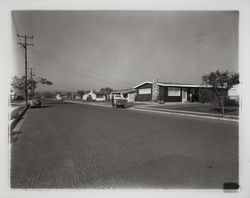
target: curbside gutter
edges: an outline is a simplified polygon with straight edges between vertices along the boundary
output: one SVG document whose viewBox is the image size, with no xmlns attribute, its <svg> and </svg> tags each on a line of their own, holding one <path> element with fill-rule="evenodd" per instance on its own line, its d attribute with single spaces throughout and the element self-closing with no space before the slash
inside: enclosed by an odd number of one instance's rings
<svg viewBox="0 0 250 198">
<path fill-rule="evenodd" d="M 226 114 L 223 118 L 220 114 L 208 113 L 203 112 L 187 111 L 180 110 L 166 109 L 157 108 L 149 107 L 145 106 L 147 105 L 143 105 L 137 106 L 135 104 L 135 106 L 128 108 L 132 110 L 146 111 L 150 112 L 172 114 L 188 116 L 200 118 L 215 119 L 227 121 L 231 121 L 238 122 L 239 120 L 239 116 L 227 115 Z M 65 102 L 69 102 L 73 103 L 90 105 L 95 106 L 108 107 L 112 108 L 112 106 L 102 104 L 92 103 L 84 103 L 79 101 L 75 101 L 65 100 Z"/>
<path fill-rule="evenodd" d="M 219 114 L 208 113 L 200 112 L 188 111 L 178 110 L 166 109 L 154 108 L 143 106 L 136 107 L 136 106 L 132 108 L 136 110 L 137 110 L 158 112 L 172 114 L 183 115 L 195 117 L 205 118 L 216 119 L 228 121 L 233 121 L 238 122 L 240 117 L 231 115 L 226 115 L 223 117 Z"/>
<path fill-rule="evenodd" d="M 112 108 L 112 106 L 108 104 L 98 103 L 94 103 L 86 102 L 86 103 L 82 101 L 76 101 L 68 100 L 64 100 L 64 102 L 72 103 L 79 104 L 88 105 L 95 106 L 108 107 Z"/>
<path fill-rule="evenodd" d="M 28 106 L 26 106 L 21 112 L 17 113 L 16 119 L 15 117 L 12 121 L 11 120 L 10 127 L 11 135 L 14 135 L 12 134 L 13 130 L 21 119 L 27 110 L 28 108 Z"/>
</svg>

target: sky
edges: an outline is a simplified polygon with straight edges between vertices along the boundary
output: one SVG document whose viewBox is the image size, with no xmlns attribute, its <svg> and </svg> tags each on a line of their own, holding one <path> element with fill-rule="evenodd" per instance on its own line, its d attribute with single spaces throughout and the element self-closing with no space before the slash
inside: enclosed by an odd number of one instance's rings
<svg viewBox="0 0 250 198">
<path fill-rule="evenodd" d="M 162 82 L 191 83 L 201 83 L 201 76 L 215 70 L 238 72 L 238 12 L 234 11 L 16 11 L 12 12 L 13 54 L 15 61 L 13 67 L 14 75 L 20 76 L 24 75 L 24 50 L 15 43 L 20 42 L 15 33 L 29 36 L 33 35 L 34 39 L 27 40 L 35 45 L 28 47 L 28 67 L 32 68 L 37 77 L 44 77 L 53 82 L 53 86 L 40 86 L 38 90 L 66 90 L 70 91 L 94 89 L 99 89 L 103 87 L 110 87 L 114 89 L 130 88 L 145 81 L 151 81 L 155 79 Z"/>
</svg>

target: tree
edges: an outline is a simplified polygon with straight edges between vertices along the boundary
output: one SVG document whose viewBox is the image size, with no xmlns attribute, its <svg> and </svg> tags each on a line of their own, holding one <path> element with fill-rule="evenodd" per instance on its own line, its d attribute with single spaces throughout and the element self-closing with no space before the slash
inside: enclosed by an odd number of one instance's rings
<svg viewBox="0 0 250 198">
<path fill-rule="evenodd" d="M 68 90 L 65 94 L 68 99 L 71 98 L 72 94 L 73 93 L 69 91 Z"/>
<path fill-rule="evenodd" d="M 31 78 L 27 80 L 27 87 L 29 91 L 30 89 L 30 95 L 34 95 L 33 94 L 38 86 L 38 84 L 50 85 L 54 84 L 53 83 L 45 78 L 42 78 L 41 77 L 34 79 L 33 77 L 31 80 Z M 25 76 L 24 76 L 20 78 L 16 76 L 14 76 L 12 80 L 12 81 L 11 85 L 16 93 L 21 95 L 24 96 L 25 94 Z"/>
<path fill-rule="evenodd" d="M 104 88 L 99 89 L 102 90 L 100 91 L 104 93 L 102 94 L 104 94 L 106 99 L 110 99 L 109 96 L 109 94 L 114 90 L 112 88 L 106 87 Z"/>
<path fill-rule="evenodd" d="M 40 83 L 46 85 L 52 85 L 53 83 L 45 78 L 40 77 L 38 81 L 38 83 Z"/>
<path fill-rule="evenodd" d="M 221 106 L 222 112 L 223 117 L 225 113 L 224 104 L 226 97 L 227 99 L 228 94 L 228 90 L 232 88 L 235 85 L 239 84 L 239 74 L 237 73 L 227 71 L 223 72 L 217 70 L 214 72 L 210 72 L 209 74 L 205 75 L 202 76 L 202 83 L 206 86 L 210 86 L 216 97 Z"/>
<path fill-rule="evenodd" d="M 12 86 L 14 90 L 14 91 L 16 94 L 24 96 L 25 95 L 24 93 L 25 89 L 24 91 L 25 82 L 25 78 L 24 77 L 20 78 L 19 78 L 16 76 L 15 75 L 12 79 L 11 87 Z"/>
<path fill-rule="evenodd" d="M 41 94 L 42 95 L 46 98 L 53 98 L 54 96 L 54 94 L 52 92 L 46 91 Z"/>
<path fill-rule="evenodd" d="M 33 79 L 28 79 L 27 83 L 27 87 L 29 91 L 30 89 L 30 95 L 33 96 L 36 88 L 37 88 L 38 83 L 39 82 Z"/>
<path fill-rule="evenodd" d="M 85 92 L 83 91 L 85 90 L 79 90 L 78 89 L 77 94 L 79 94 L 81 98 L 82 98 Z"/>
</svg>

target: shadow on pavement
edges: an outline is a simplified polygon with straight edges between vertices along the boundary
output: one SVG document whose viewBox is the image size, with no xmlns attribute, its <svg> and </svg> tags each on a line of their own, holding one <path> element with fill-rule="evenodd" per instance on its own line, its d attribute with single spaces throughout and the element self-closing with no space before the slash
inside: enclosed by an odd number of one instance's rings
<svg viewBox="0 0 250 198">
<path fill-rule="evenodd" d="M 54 107 L 51 105 L 43 105 L 40 107 L 30 107 L 30 109 L 36 109 L 47 108 Z"/>
<path fill-rule="evenodd" d="M 69 102 L 47 102 L 43 103 L 47 105 L 44 106 L 49 105 L 58 105 L 62 104 L 63 105 L 74 104 L 76 103 L 71 102 L 73 103 Z"/>
<path fill-rule="evenodd" d="M 39 108 L 47 108 L 54 107 L 52 105 L 43 105 Z"/>
</svg>

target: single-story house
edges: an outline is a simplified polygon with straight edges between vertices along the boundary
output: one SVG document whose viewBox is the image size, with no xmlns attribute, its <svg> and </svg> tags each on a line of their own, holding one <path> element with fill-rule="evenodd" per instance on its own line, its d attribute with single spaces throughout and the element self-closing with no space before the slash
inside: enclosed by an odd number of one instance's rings
<svg viewBox="0 0 250 198">
<path fill-rule="evenodd" d="M 137 91 L 136 89 L 122 89 L 124 90 L 120 90 L 112 91 L 111 94 L 111 98 L 116 96 L 124 98 L 128 99 L 127 100 L 127 102 L 134 102 L 135 100 L 135 98 Z"/>
<path fill-rule="evenodd" d="M 105 101 L 105 94 L 102 92 L 98 90 L 88 90 L 90 91 L 86 91 L 82 97 L 83 100 L 87 100 L 100 101 Z"/>
<path fill-rule="evenodd" d="M 169 83 L 153 81 L 154 82 L 146 81 L 133 87 L 136 91 L 136 95 L 135 100 L 138 101 L 151 101 L 174 102 L 190 102 L 199 101 L 199 89 L 204 86 L 199 84 Z"/>
<path fill-rule="evenodd" d="M 56 94 L 56 99 L 59 100 L 61 100 L 63 97 L 63 95 L 59 93 Z"/>
</svg>

